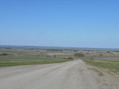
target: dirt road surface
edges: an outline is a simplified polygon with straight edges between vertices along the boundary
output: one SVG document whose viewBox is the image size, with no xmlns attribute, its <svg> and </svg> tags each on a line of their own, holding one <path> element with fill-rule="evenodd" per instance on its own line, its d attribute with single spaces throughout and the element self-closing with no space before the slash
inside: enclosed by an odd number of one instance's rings
<svg viewBox="0 0 119 89">
<path fill-rule="evenodd" d="M 8 67 L 0 68 L 0 89 L 111 89 L 103 84 L 102 84 L 98 75 L 96 75 L 96 73 L 88 69 L 86 64 L 81 60 L 73 60 L 75 61 L 71 61 L 62 63 L 50 64 L 38 65 L 34 65 L 20 66 Z"/>
</svg>

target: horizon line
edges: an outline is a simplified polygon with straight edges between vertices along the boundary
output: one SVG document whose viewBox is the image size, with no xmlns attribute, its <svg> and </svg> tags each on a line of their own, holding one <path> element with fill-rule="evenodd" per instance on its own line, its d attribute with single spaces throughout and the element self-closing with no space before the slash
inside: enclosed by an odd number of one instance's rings
<svg viewBox="0 0 119 89">
<path fill-rule="evenodd" d="M 105 48 L 101 47 L 78 47 L 74 46 L 76 47 L 72 46 L 74 47 L 69 46 L 65 47 L 67 46 L 46 46 L 45 44 L 45 46 L 31 45 L 0 45 L 0 47 L 25 47 L 29 48 L 27 47 L 36 48 L 40 47 L 47 48 L 65 48 L 69 49 L 72 48 L 77 49 L 75 48 L 80 49 L 119 49 L 119 48 L 107 48 L 103 47 Z"/>
</svg>

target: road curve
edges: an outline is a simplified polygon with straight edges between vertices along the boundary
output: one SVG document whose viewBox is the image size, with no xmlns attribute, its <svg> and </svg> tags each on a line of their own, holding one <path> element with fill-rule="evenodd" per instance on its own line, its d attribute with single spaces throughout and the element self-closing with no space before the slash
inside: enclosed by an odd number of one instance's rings
<svg viewBox="0 0 119 89">
<path fill-rule="evenodd" d="M 13 67 L 8 67 L 0 68 L 0 89 L 110 89 L 105 86 L 101 84 L 100 79 L 95 73 L 88 69 L 86 64 L 81 60 L 76 60 L 72 61 L 61 63 L 52 64 L 36 65 L 19 66 Z"/>
</svg>

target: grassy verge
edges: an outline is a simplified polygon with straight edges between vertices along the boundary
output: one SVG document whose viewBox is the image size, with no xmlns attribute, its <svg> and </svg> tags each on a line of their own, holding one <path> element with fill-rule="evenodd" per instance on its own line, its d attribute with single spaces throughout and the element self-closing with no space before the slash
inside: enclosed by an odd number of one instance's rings
<svg viewBox="0 0 119 89">
<path fill-rule="evenodd" d="M 118 71 L 119 73 L 119 61 L 117 60 L 84 60 L 85 62 L 93 66 L 105 68 L 110 69 L 112 71 L 117 73 Z"/>
<path fill-rule="evenodd" d="M 72 60 L 73 59 L 67 59 L 69 58 L 65 59 L 67 58 L 47 58 L 33 57 L 13 57 L 15 58 L 11 57 L 7 58 L 9 57 L 1 57 L 0 60 L 0 67 L 11 66 L 24 65 L 29 65 L 42 64 L 56 63 L 64 62 Z"/>
<path fill-rule="evenodd" d="M 99 76 L 103 76 L 104 74 L 102 72 L 95 68 L 91 68 L 91 70 L 95 71 Z"/>
</svg>

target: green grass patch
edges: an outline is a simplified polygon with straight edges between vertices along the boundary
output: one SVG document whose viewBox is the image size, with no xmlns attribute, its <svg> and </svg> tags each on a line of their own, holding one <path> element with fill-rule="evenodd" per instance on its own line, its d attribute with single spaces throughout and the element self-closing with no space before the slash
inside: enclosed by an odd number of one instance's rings
<svg viewBox="0 0 119 89">
<path fill-rule="evenodd" d="M 119 61 L 117 60 L 84 60 L 85 62 L 93 66 L 105 68 L 112 70 L 114 72 L 119 72 Z"/>
<path fill-rule="evenodd" d="M 64 62 L 69 61 L 74 59 L 66 58 L 55 58 L 41 57 L 33 57 L 35 56 L 27 57 L 21 57 L 23 56 L 19 57 L 9 56 L 10 57 L 7 56 L 5 57 L 0 57 L 0 67 L 10 66 L 23 65 L 29 65 L 42 64 L 56 63 Z"/>
</svg>

